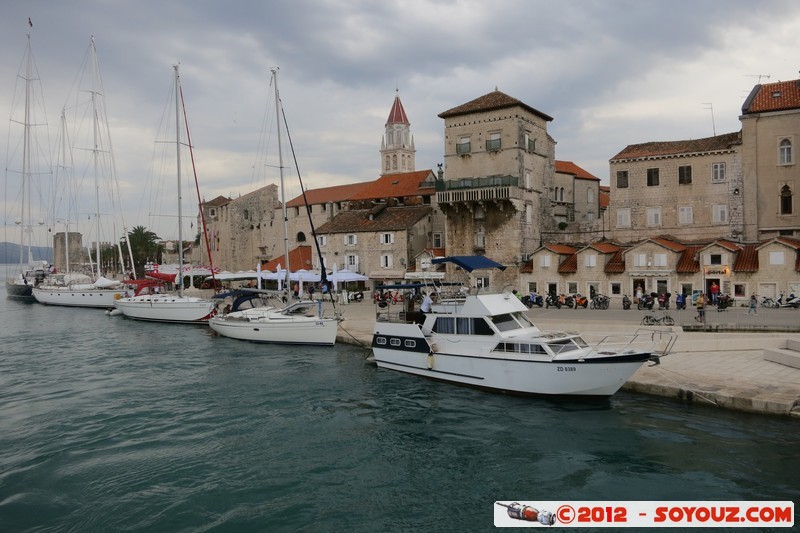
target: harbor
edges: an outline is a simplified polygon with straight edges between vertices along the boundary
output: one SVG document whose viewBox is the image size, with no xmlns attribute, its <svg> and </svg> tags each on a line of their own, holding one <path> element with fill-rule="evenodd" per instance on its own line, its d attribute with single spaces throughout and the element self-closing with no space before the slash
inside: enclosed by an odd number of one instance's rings
<svg viewBox="0 0 800 533">
<path fill-rule="evenodd" d="M 629 391 L 667 397 L 677 400 L 754 413 L 800 417 L 800 352 L 795 356 L 788 347 L 789 340 L 800 341 L 799 312 L 791 309 L 763 309 L 756 315 L 747 315 L 748 308 L 734 308 L 721 313 L 709 310 L 704 328 L 694 320 L 695 310 L 670 311 L 677 324 L 669 328 L 679 333 L 671 354 L 662 358 L 659 365 L 644 365 L 622 388 Z M 581 332 L 587 340 L 604 336 L 612 332 L 631 332 L 641 328 L 640 321 L 647 312 L 632 310 L 547 309 L 534 307 L 527 314 L 541 330 L 568 330 Z M 344 312 L 345 319 L 341 324 L 337 342 L 367 347 L 371 344 L 378 309 L 371 300 L 336 307 Z M 769 360 L 782 357 L 788 364 Z"/>
</svg>

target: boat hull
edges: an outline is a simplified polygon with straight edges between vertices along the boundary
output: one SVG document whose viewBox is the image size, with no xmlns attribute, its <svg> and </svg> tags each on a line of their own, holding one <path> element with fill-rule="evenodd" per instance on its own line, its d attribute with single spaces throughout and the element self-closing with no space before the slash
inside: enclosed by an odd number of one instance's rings
<svg viewBox="0 0 800 533">
<path fill-rule="evenodd" d="M 6 280 L 6 289 L 7 297 L 12 298 L 34 300 L 32 285 L 17 282 L 10 280 Z"/>
<path fill-rule="evenodd" d="M 115 301 L 123 297 L 126 293 L 125 289 L 103 289 L 97 288 L 76 290 L 68 288 L 37 288 L 33 288 L 33 295 L 38 302 L 48 305 L 94 308 L 103 308 L 110 309 L 115 307 Z"/>
<path fill-rule="evenodd" d="M 372 346 L 374 359 L 378 367 L 390 369 L 432 379 L 514 394 L 579 396 L 610 396 L 616 393 L 624 384 L 650 357 L 649 352 L 632 352 L 627 354 L 604 357 L 557 359 L 543 359 L 529 354 L 513 353 L 463 353 L 463 341 L 452 342 L 442 337 L 426 338 L 419 327 L 400 324 L 381 324 L 376 330 Z"/>
<path fill-rule="evenodd" d="M 289 317 L 285 319 L 256 320 L 240 319 L 217 316 L 208 321 L 212 330 L 223 336 L 246 341 L 265 343 L 314 345 L 334 345 L 338 329 L 338 320 L 329 318 L 305 317 Z"/>
<path fill-rule="evenodd" d="M 124 298 L 115 301 L 116 308 L 121 311 L 123 315 L 131 319 L 156 322 L 175 323 L 205 323 L 215 314 L 215 303 L 210 301 L 194 297 L 183 297 L 167 295 L 149 295 Z"/>
</svg>

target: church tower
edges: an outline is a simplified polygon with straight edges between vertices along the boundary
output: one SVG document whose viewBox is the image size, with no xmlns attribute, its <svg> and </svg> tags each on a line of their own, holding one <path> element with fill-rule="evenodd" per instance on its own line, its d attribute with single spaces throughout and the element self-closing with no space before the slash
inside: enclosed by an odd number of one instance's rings
<svg viewBox="0 0 800 533">
<path fill-rule="evenodd" d="M 381 155 L 381 175 L 415 171 L 415 154 L 414 141 L 410 131 L 410 125 L 398 94 L 395 98 L 387 121 L 380 151 Z"/>
</svg>

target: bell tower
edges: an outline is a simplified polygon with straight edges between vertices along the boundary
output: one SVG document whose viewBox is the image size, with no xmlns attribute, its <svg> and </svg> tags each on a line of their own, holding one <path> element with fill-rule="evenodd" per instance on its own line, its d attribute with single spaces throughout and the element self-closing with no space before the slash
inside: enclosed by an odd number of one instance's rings
<svg viewBox="0 0 800 533">
<path fill-rule="evenodd" d="M 380 151 L 381 157 L 381 175 L 415 171 L 415 151 L 413 137 L 410 132 L 410 125 L 399 96 L 398 89 L 385 127 L 385 133 L 383 137 Z"/>
</svg>

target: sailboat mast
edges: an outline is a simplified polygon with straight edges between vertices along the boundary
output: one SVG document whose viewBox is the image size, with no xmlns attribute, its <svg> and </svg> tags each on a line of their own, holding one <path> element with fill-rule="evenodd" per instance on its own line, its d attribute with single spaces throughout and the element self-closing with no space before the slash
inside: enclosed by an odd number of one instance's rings
<svg viewBox="0 0 800 533">
<path fill-rule="evenodd" d="M 287 218 L 286 200 L 284 180 L 284 171 L 282 155 L 280 108 L 280 101 L 277 77 L 277 68 L 271 69 L 274 86 L 276 114 L 277 138 L 281 192 L 281 199 L 283 220 L 284 236 L 284 258 L 286 265 L 286 274 L 285 285 L 288 290 L 289 287 L 290 275 L 291 273 L 289 259 L 288 216 Z"/>
<path fill-rule="evenodd" d="M 62 147 L 62 162 L 64 170 L 64 174 L 66 177 L 67 147 L 68 131 L 67 131 L 65 110 L 62 108 L 61 120 L 62 130 L 61 149 Z M 70 266 L 69 243 L 69 231 L 70 227 L 69 214 L 70 205 L 67 208 L 67 217 L 65 223 L 65 237 L 64 241 L 65 247 L 65 272 L 71 272 Z"/>
<path fill-rule="evenodd" d="M 97 272 L 96 277 L 99 278 L 101 274 L 100 213 L 99 166 L 98 119 L 97 103 L 98 71 L 95 43 L 93 36 L 90 43 L 91 50 L 92 70 L 93 79 L 91 95 L 93 120 L 93 152 L 94 174 L 95 199 L 96 253 L 96 264 Z"/>
<path fill-rule="evenodd" d="M 22 245 L 20 249 L 20 263 L 22 263 L 23 247 L 27 247 L 28 263 L 32 263 L 32 238 L 31 209 L 31 121 L 30 115 L 32 82 L 32 54 L 30 44 L 30 35 L 28 35 L 28 43 L 25 84 L 26 82 L 25 95 L 24 126 L 22 176 L 23 183 L 22 190 L 23 197 L 21 219 L 20 224 L 21 228 L 20 241 Z"/>
<path fill-rule="evenodd" d="M 183 287 L 183 247 L 182 224 L 182 204 L 181 181 L 180 135 L 180 86 L 179 67 L 177 64 L 173 66 L 175 73 L 175 102 L 176 106 L 175 111 L 176 115 L 176 150 L 177 172 L 178 219 L 178 262 L 179 260 L 177 285 L 178 295 L 182 297 Z"/>
</svg>

